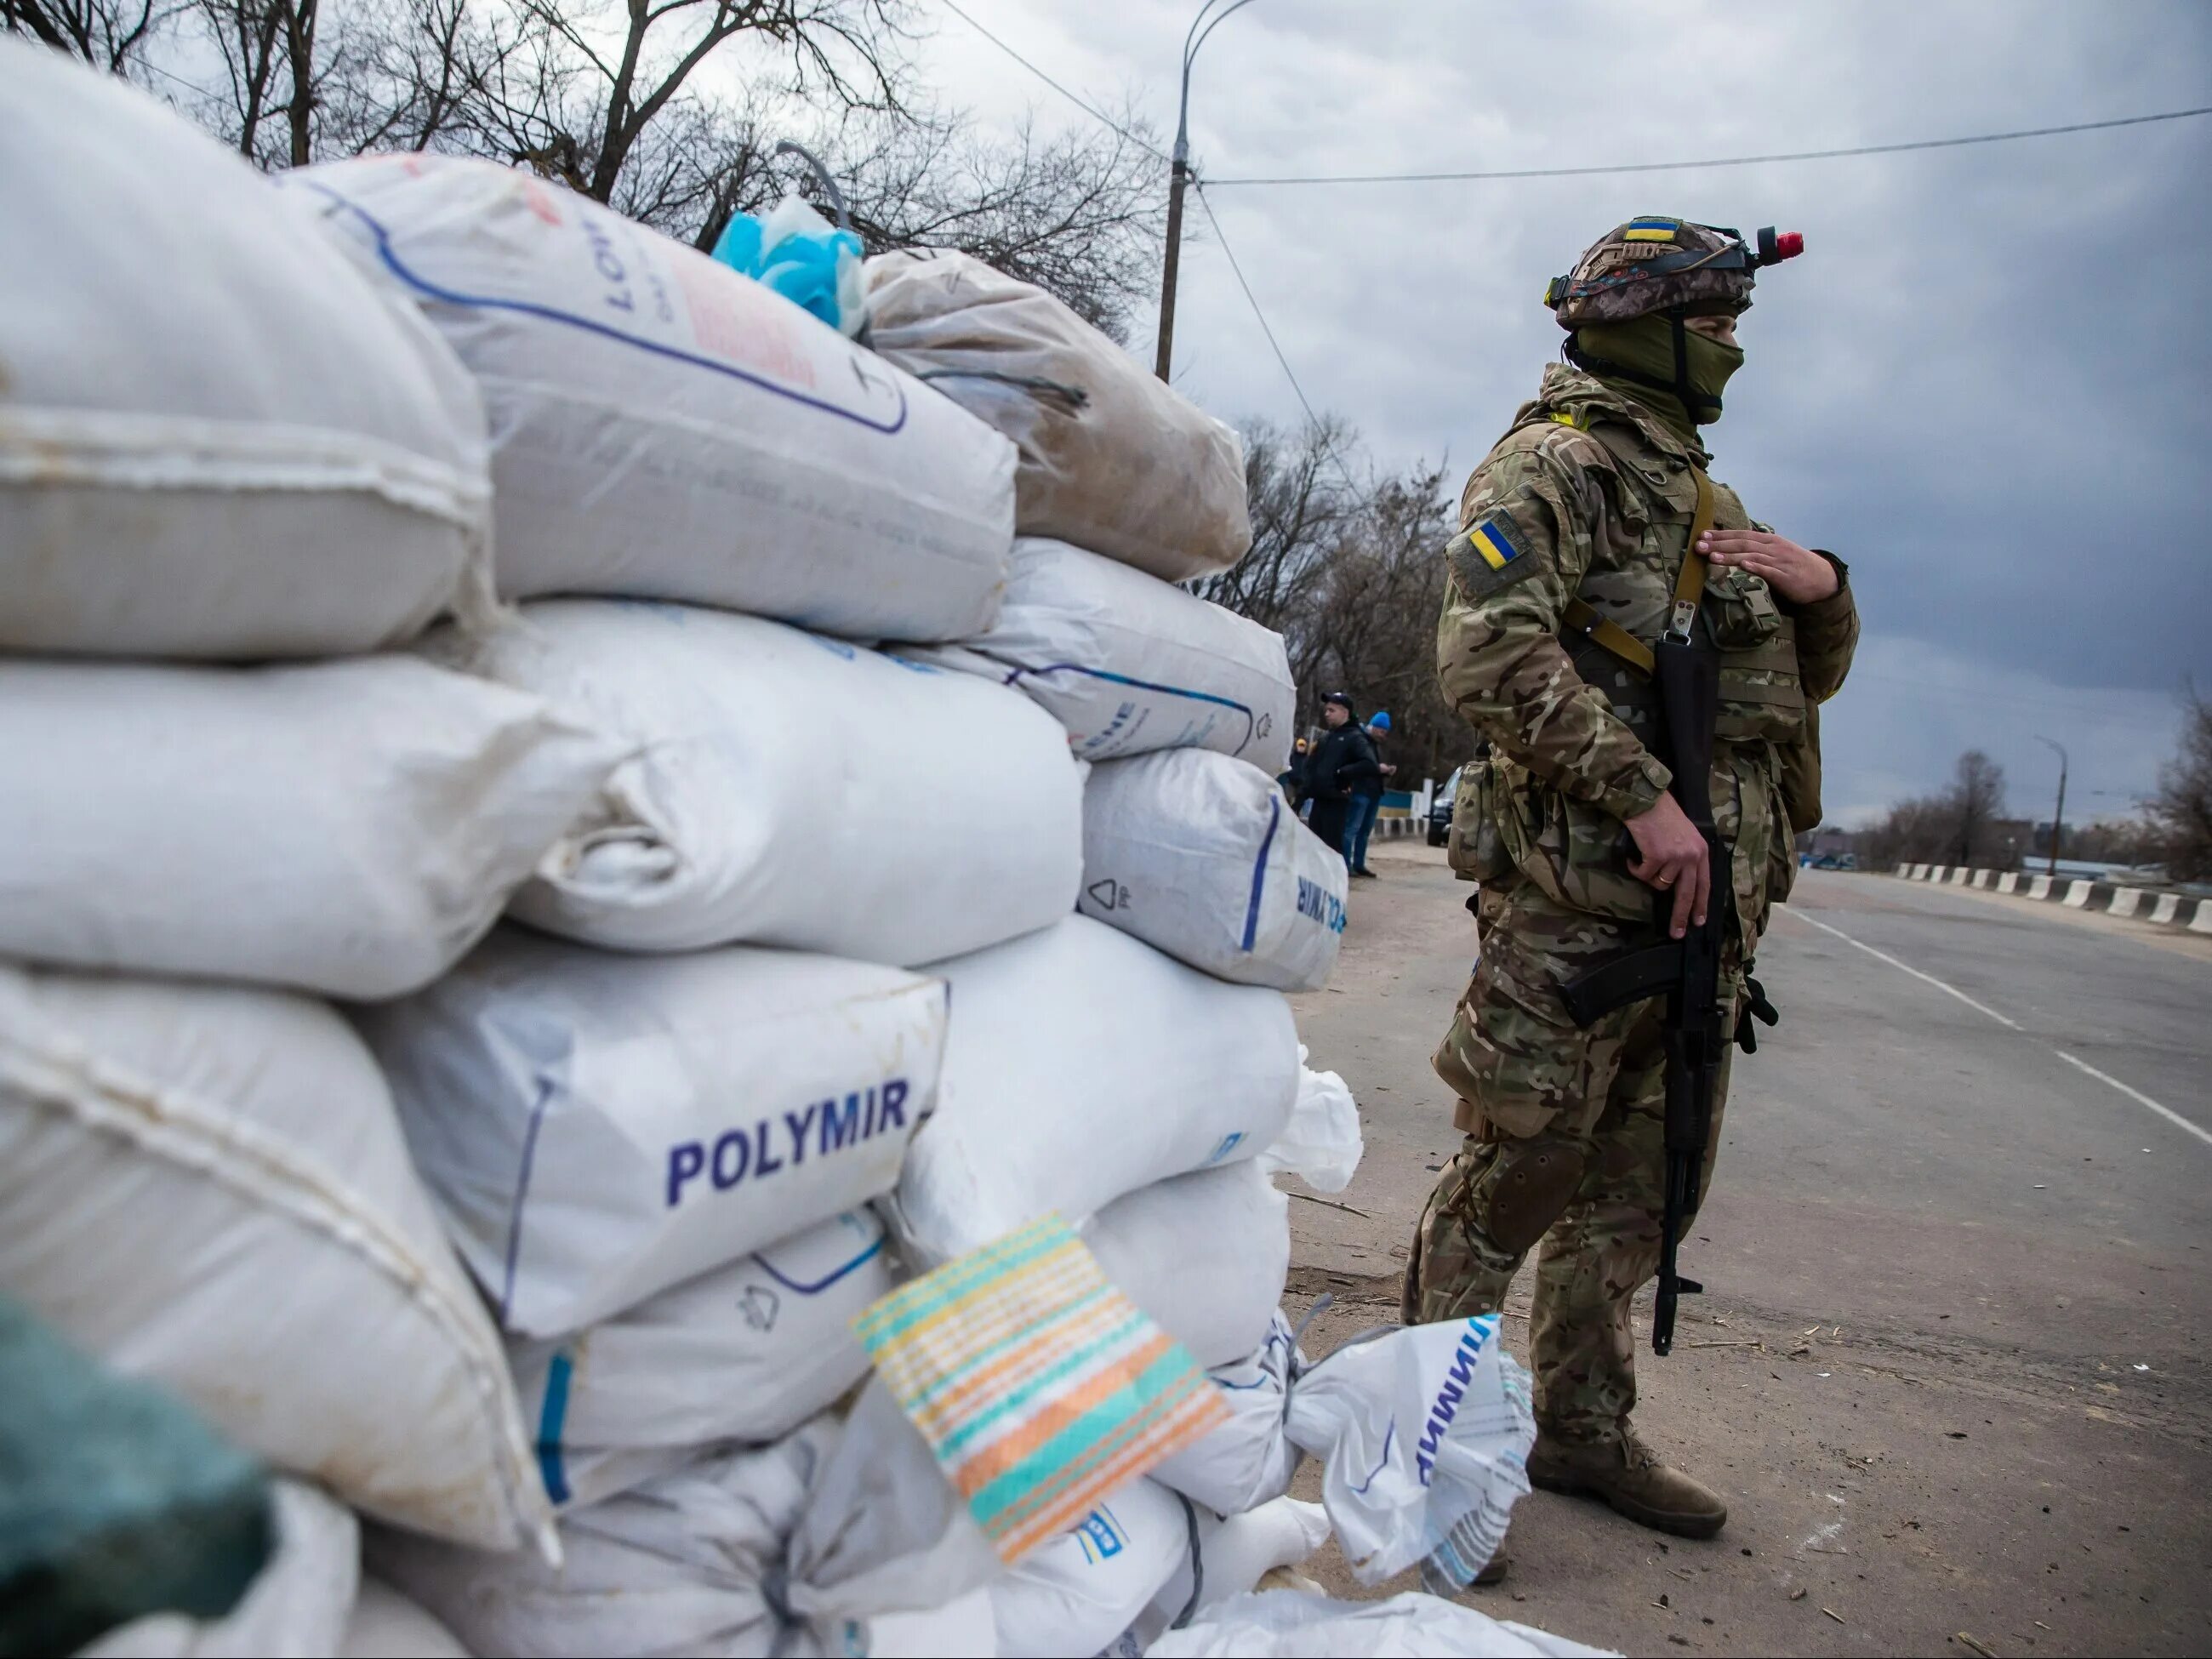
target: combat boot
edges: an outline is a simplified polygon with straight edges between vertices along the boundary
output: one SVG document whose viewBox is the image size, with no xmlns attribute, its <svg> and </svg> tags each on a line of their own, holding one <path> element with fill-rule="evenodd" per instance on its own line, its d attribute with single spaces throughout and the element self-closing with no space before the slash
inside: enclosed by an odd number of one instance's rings
<svg viewBox="0 0 2212 1659">
<path fill-rule="evenodd" d="M 1531 1485 L 1549 1492 L 1601 1498 L 1620 1515 L 1640 1524 L 1680 1536 L 1703 1539 L 1717 1535 L 1727 1521 L 1727 1506 L 1719 1495 L 1684 1472 L 1668 1467 L 1633 1431 L 1624 1427 L 1620 1439 L 1590 1442 L 1564 1441 L 1540 1432 L 1526 1463 Z"/>
</svg>

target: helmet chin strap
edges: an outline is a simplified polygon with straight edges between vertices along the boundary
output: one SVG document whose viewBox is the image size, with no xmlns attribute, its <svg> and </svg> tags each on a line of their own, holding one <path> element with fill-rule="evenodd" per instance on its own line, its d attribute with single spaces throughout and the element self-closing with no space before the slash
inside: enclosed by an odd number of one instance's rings
<svg viewBox="0 0 2212 1659">
<path fill-rule="evenodd" d="M 1671 393 L 1677 398 L 1694 422 L 1706 423 L 1719 417 L 1723 408 L 1721 397 L 1697 392 L 1690 384 L 1685 307 L 1672 307 L 1664 313 L 1670 324 L 1675 375 L 1671 381 L 1633 368 L 1583 352 L 1571 331 L 1565 343 L 1565 356 L 1577 368 L 1605 378 L 1618 378 Z"/>
</svg>

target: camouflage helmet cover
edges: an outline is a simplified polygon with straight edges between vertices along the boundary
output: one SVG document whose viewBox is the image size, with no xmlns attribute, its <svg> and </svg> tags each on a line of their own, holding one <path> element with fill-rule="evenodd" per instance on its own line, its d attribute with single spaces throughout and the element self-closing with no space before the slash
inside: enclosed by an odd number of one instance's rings
<svg viewBox="0 0 2212 1659">
<path fill-rule="evenodd" d="M 1679 306 L 1698 312 L 1735 313 L 1748 308 L 1758 258 L 1736 231 L 1658 215 L 1633 219 L 1611 231 L 1583 253 L 1569 276 L 1553 279 L 1544 299 L 1562 327 L 1571 330 L 1589 323 L 1619 322 Z"/>
</svg>

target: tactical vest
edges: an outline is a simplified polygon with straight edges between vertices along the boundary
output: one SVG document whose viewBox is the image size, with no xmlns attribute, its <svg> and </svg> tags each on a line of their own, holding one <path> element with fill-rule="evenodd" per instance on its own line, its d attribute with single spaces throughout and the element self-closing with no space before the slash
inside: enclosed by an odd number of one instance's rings
<svg viewBox="0 0 2212 1659">
<path fill-rule="evenodd" d="M 1792 832 L 1820 819 L 1818 741 L 1799 667 L 1794 619 L 1782 611 L 1765 580 L 1735 568 L 1711 569 L 1690 554 L 1703 486 L 1713 528 L 1751 528 L 1740 498 L 1686 459 L 1652 453 L 1629 426 L 1601 418 L 1587 426 L 1561 412 L 1532 416 L 1584 430 L 1607 451 L 1609 506 L 1638 541 L 1631 556 L 1612 556 L 1586 574 L 1564 616 L 1560 638 L 1578 674 L 1649 748 L 1659 742 L 1657 696 L 1649 676 L 1652 646 L 1666 629 L 1679 596 L 1690 605 L 1691 637 L 1715 649 L 1720 662 L 1717 754 L 1753 748 L 1752 761 L 1767 774 Z M 1617 822 L 1560 800 L 1559 823 L 1544 822 L 1544 792 L 1527 787 L 1533 781 L 1485 751 L 1462 771 L 1451 836 L 1450 863 L 1461 875 L 1480 882 L 1518 867 L 1570 906 L 1631 917 L 1648 911 L 1650 891 L 1626 874 L 1627 836 Z M 1765 877 L 1770 898 L 1785 895 L 1795 860 Z"/>
<path fill-rule="evenodd" d="M 1711 527 L 1743 530 L 1752 525 L 1734 490 L 1710 483 L 1693 462 L 1650 453 L 1619 422 L 1600 421 L 1585 428 L 1612 457 L 1613 506 L 1638 533 L 1640 546 L 1632 563 L 1588 572 L 1568 612 L 1562 638 L 1581 677 L 1607 696 L 1615 714 L 1649 744 L 1656 736 L 1656 702 L 1648 676 L 1650 647 L 1667 628 L 1674 600 L 1686 586 L 1696 588 L 1692 637 L 1717 651 L 1721 695 L 1715 736 L 1721 744 L 1791 745 L 1806 738 L 1808 721 L 1793 618 L 1782 611 L 1764 580 L 1735 568 L 1708 570 L 1691 550 L 1701 484 L 1710 492 Z M 1566 415 L 1548 416 L 1562 424 L 1579 425 Z"/>
</svg>

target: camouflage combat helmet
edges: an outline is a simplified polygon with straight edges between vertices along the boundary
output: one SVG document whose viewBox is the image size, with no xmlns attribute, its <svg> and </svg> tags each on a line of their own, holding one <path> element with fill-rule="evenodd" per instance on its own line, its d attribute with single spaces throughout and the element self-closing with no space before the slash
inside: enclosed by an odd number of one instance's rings
<svg viewBox="0 0 2212 1659">
<path fill-rule="evenodd" d="M 1663 216 L 1639 216 L 1608 233 L 1583 255 L 1570 275 L 1554 278 L 1546 289 L 1544 302 L 1563 327 L 1571 331 L 1586 324 L 1618 322 L 1680 307 L 1684 315 L 1740 313 L 1749 307 L 1754 272 L 1762 266 L 1795 257 L 1804 250 L 1802 234 L 1778 235 L 1771 227 L 1759 231 L 1755 247 L 1747 245 L 1738 231 Z"/>
</svg>

